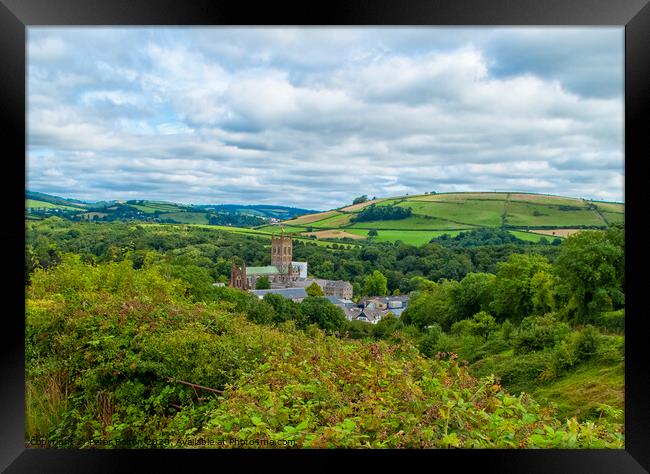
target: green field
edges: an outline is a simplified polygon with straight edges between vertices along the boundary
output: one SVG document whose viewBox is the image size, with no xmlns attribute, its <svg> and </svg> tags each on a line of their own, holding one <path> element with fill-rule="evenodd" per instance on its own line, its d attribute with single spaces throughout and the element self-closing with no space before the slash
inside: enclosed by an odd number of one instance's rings
<svg viewBox="0 0 650 474">
<path fill-rule="evenodd" d="M 445 234 L 456 235 L 461 230 L 484 227 L 502 227 L 504 212 L 508 212 L 505 223 L 509 226 L 512 234 L 526 241 L 538 241 L 543 237 L 553 239 L 547 236 L 524 231 L 528 228 L 542 227 L 550 229 L 588 226 L 601 227 L 606 225 L 598 211 L 588 207 L 589 202 L 581 199 L 544 194 L 522 193 L 462 192 L 392 197 L 375 200 L 378 206 L 393 205 L 412 208 L 413 215 L 407 219 L 360 222 L 351 223 L 350 218 L 369 203 L 346 207 L 287 221 L 286 232 L 302 232 L 309 226 L 315 229 L 339 229 L 359 235 L 367 235 L 367 230 L 374 229 L 381 231 L 374 241 L 391 241 L 400 240 L 418 245 L 428 242 L 433 236 Z M 624 218 L 624 204 L 594 202 L 602 215 L 610 223 L 621 222 Z M 269 226 L 260 229 L 268 230 Z"/>
<path fill-rule="evenodd" d="M 352 214 L 338 214 L 312 223 L 307 225 L 316 228 L 338 228 L 343 227 L 349 224 L 350 220 L 353 216 Z"/>
<path fill-rule="evenodd" d="M 63 205 L 53 204 L 48 202 L 30 199 L 26 199 L 26 207 L 36 209 L 57 209 L 76 210 L 80 210 L 80 208 Z"/>
<path fill-rule="evenodd" d="M 624 222 L 625 215 L 624 213 L 614 212 L 601 212 L 605 218 L 610 223 Z"/>
<path fill-rule="evenodd" d="M 460 230 L 442 231 L 421 231 L 379 230 L 377 235 L 371 240 L 378 242 L 395 242 L 399 240 L 407 244 L 418 246 L 428 243 L 433 238 L 445 234 L 449 235 L 453 237 L 457 235 L 461 232 Z M 346 231 L 354 234 L 367 236 L 368 231 L 359 229 L 346 229 Z"/>
<path fill-rule="evenodd" d="M 168 218 L 173 219 L 181 223 L 196 224 L 208 224 L 208 219 L 206 213 L 200 212 L 173 212 L 169 213 L 165 213 L 160 215 L 161 219 Z"/>
<path fill-rule="evenodd" d="M 499 226 L 501 223 L 501 217 L 504 207 L 504 201 L 489 200 L 479 201 L 479 200 L 424 202 L 409 201 L 407 200 L 398 205 L 401 207 L 410 207 L 414 214 L 435 217 L 448 220 L 459 223 L 483 226 Z"/>
<path fill-rule="evenodd" d="M 593 226 L 601 226 L 605 224 L 596 211 L 590 210 L 585 208 L 577 210 L 563 210 L 558 206 L 547 206 L 536 204 L 531 204 L 520 202 L 510 202 L 507 206 L 507 224 L 518 226 L 555 226 L 562 227 L 586 225 Z"/>
<path fill-rule="evenodd" d="M 593 362 L 580 367 L 573 373 L 568 374 L 554 381 L 530 390 L 531 395 L 539 400 L 547 400 L 556 405 L 558 415 L 564 418 L 575 416 L 582 418 L 594 411 L 599 405 L 603 403 L 622 410 L 624 406 L 624 390 L 625 386 L 623 362 L 613 365 L 603 363 Z"/>
<path fill-rule="evenodd" d="M 145 201 L 144 206 L 148 207 L 155 210 L 166 211 L 176 211 L 181 208 L 177 205 L 172 203 L 153 201 Z"/>
<path fill-rule="evenodd" d="M 539 242 L 543 238 L 549 241 L 553 240 L 557 237 L 540 234 L 537 234 L 533 232 L 517 231 L 509 231 L 509 233 L 522 240 L 534 242 Z"/>
<path fill-rule="evenodd" d="M 399 230 L 455 230 L 473 227 L 469 225 L 456 223 L 431 217 L 417 216 L 413 216 L 405 219 L 377 221 L 357 222 L 345 229 L 376 229 Z"/>
<path fill-rule="evenodd" d="M 592 203 L 602 211 L 623 213 L 625 209 L 624 204 L 618 203 L 611 203 L 599 202 L 595 201 Z"/>
<path fill-rule="evenodd" d="M 129 206 L 139 210 L 146 213 L 152 213 L 156 212 L 156 209 L 151 208 L 151 207 L 140 205 L 129 204 Z"/>
</svg>

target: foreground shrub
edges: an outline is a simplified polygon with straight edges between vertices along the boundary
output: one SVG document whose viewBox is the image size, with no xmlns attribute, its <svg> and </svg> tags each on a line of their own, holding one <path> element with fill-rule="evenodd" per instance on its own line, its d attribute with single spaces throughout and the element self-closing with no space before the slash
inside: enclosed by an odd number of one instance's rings
<svg viewBox="0 0 650 474">
<path fill-rule="evenodd" d="M 239 298 L 196 304 L 183 285 L 154 266 L 135 270 L 126 265 L 110 263 L 93 266 L 66 259 L 52 271 L 35 270 L 28 293 L 26 318 L 27 436 L 42 438 L 52 447 L 178 447 L 202 445 L 209 447 L 284 447 L 288 442 L 297 447 L 485 447 L 496 448 L 545 447 L 623 447 L 621 424 L 561 422 L 527 395 L 513 396 L 503 389 L 493 376 L 474 378 L 452 352 L 438 353 L 431 358 L 422 357 L 407 330 L 392 333 L 393 343 L 342 340 L 329 334 L 333 328 L 310 324 L 302 331 L 294 321 L 281 322 L 275 327 L 253 323 L 235 311 Z M 594 349 L 588 333 L 575 340 L 575 349 L 584 356 Z M 322 307 L 319 298 L 310 308 Z M 440 334 L 437 345 L 447 336 Z"/>
</svg>

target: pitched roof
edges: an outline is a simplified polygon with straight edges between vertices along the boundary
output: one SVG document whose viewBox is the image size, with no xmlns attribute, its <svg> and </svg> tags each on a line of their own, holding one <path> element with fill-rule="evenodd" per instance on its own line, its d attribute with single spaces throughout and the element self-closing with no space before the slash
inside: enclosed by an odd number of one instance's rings
<svg viewBox="0 0 650 474">
<path fill-rule="evenodd" d="M 383 315 L 387 314 L 387 312 L 386 311 L 371 309 L 363 309 L 362 314 L 366 316 L 368 320 L 373 321 L 377 321 L 381 319 Z"/>
<path fill-rule="evenodd" d="M 288 299 L 305 298 L 308 296 L 304 288 L 281 288 L 279 289 L 251 290 L 252 293 L 259 297 L 263 297 L 264 295 L 269 293 L 274 294 L 278 294 Z"/>
<path fill-rule="evenodd" d="M 260 267 L 246 267 L 246 275 L 267 275 L 280 273 L 276 266 L 262 266 Z"/>
<path fill-rule="evenodd" d="M 343 288 L 350 286 L 351 287 L 352 285 L 348 282 L 341 280 L 328 280 L 325 284 L 326 287 L 330 287 Z"/>
</svg>

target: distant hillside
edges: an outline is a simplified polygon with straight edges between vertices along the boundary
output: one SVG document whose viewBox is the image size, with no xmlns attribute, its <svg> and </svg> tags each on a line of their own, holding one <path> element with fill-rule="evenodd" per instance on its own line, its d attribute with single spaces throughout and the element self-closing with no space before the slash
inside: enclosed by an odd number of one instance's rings
<svg viewBox="0 0 650 474">
<path fill-rule="evenodd" d="M 280 220 L 293 218 L 316 211 L 292 207 L 268 205 L 233 205 L 229 204 L 213 205 L 188 205 L 162 201 L 140 200 L 116 201 L 118 200 L 90 202 L 60 197 L 33 191 L 26 191 L 26 217 L 30 219 L 45 218 L 54 215 L 73 220 L 89 220 L 104 221 L 125 220 L 149 222 L 231 226 L 248 227 L 265 225 Z"/>
<path fill-rule="evenodd" d="M 33 191 L 26 191 L 26 199 L 29 200 L 36 201 L 36 203 L 33 207 L 37 207 L 37 204 L 42 202 L 51 204 L 55 206 L 64 206 L 80 208 L 85 208 L 89 203 L 80 200 L 63 198 L 61 197 Z"/>
<path fill-rule="evenodd" d="M 532 193 L 510 193 L 468 192 L 415 195 L 378 199 L 319 213 L 314 213 L 283 221 L 285 232 L 313 235 L 319 238 L 333 237 L 368 238 L 368 233 L 375 230 L 378 235 L 371 237 L 377 241 L 392 241 L 401 240 L 406 243 L 418 245 L 445 234 L 453 237 L 464 231 L 480 228 L 501 228 L 524 240 L 532 240 L 562 238 L 584 228 L 600 229 L 606 228 L 613 223 L 624 221 L 624 204 Z M 385 207 L 410 209 L 410 212 L 398 212 L 394 209 L 381 210 Z M 367 218 L 379 215 L 387 218 L 373 220 Z"/>
</svg>

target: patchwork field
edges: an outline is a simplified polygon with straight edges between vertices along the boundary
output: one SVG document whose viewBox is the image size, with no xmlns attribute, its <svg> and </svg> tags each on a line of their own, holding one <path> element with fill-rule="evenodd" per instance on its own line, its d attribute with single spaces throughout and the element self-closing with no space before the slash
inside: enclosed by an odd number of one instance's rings
<svg viewBox="0 0 650 474">
<path fill-rule="evenodd" d="M 357 212 L 370 205 L 379 203 L 383 201 L 385 201 L 385 199 L 379 199 L 375 200 L 370 200 L 363 203 L 361 203 L 341 208 L 340 210 L 342 211 L 349 212 Z"/>
<path fill-rule="evenodd" d="M 271 239 L 272 232 L 255 229 L 231 226 L 224 226 L 201 224 L 186 224 L 189 226 L 203 228 L 216 231 L 224 231 L 242 234 L 247 234 L 253 236 Z M 331 248 L 335 243 L 304 237 L 295 236 L 292 236 L 293 240 L 329 248 Z M 172 227 L 177 226 L 182 229 L 182 225 L 176 224 L 143 223 L 144 226 L 161 226 Z M 357 245 L 351 244 L 339 243 L 338 246 L 347 248 L 352 247 L 358 247 Z M 268 226 L 273 227 L 277 233 L 280 229 L 276 226 Z"/>
<path fill-rule="evenodd" d="M 350 224 L 350 220 L 355 214 L 336 214 L 329 217 L 318 221 L 311 224 L 310 225 L 315 228 L 326 227 L 332 227 L 336 228 L 344 226 Z"/>
<path fill-rule="evenodd" d="M 417 215 L 408 218 L 399 220 L 391 220 L 358 222 L 349 226 L 349 228 L 366 229 L 380 229 L 403 230 L 440 230 L 467 229 L 475 227 L 467 224 L 462 224 L 432 217 Z"/>
<path fill-rule="evenodd" d="M 582 228 L 604 228 L 609 224 L 624 221 L 624 203 L 594 202 L 596 209 L 583 199 L 543 194 L 490 192 L 465 192 L 391 197 L 340 208 L 285 221 L 287 232 L 306 232 L 308 227 L 313 228 L 315 234 L 320 234 L 321 230 L 338 230 L 365 237 L 371 228 L 379 232 L 374 241 L 402 241 L 418 245 L 428 242 L 432 237 L 443 234 L 456 235 L 463 230 L 485 227 L 497 228 L 506 225 L 511 233 L 524 240 L 535 241 L 547 237 L 565 237 Z M 351 222 L 351 218 L 373 204 L 380 206 L 397 206 L 412 209 L 412 215 L 406 219 Z"/>
<path fill-rule="evenodd" d="M 378 235 L 372 238 L 373 241 L 380 242 L 392 242 L 401 241 L 406 244 L 418 246 L 428 243 L 433 238 L 446 234 L 452 237 L 457 235 L 461 232 L 460 230 L 440 231 L 434 231 L 382 230 L 378 230 Z M 368 230 L 356 229 L 348 229 L 348 233 L 353 233 L 359 236 L 367 237 Z"/>
<path fill-rule="evenodd" d="M 336 211 L 332 210 L 333 211 L 329 211 L 313 214 L 304 215 L 297 218 L 285 221 L 289 225 L 304 225 L 309 224 L 313 222 L 320 221 L 329 217 L 334 216 L 340 214 Z"/>
</svg>

